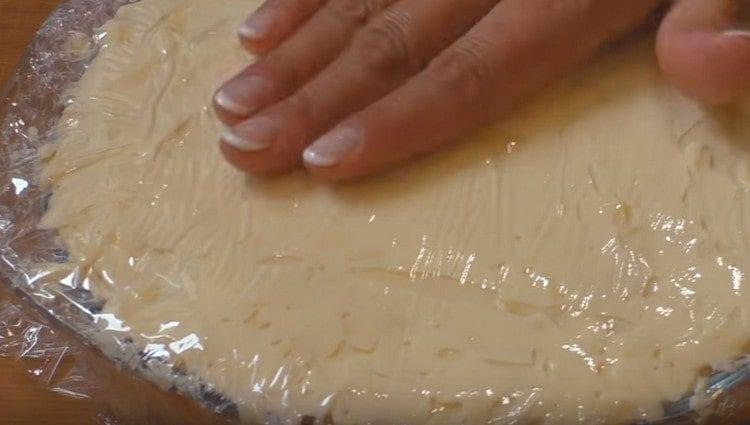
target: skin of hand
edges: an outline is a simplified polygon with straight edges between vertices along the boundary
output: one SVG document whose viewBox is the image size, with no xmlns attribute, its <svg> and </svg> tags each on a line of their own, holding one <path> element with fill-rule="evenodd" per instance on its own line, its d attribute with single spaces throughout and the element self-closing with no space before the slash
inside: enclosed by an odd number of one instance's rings
<svg viewBox="0 0 750 425">
<path fill-rule="evenodd" d="M 588 60 L 608 43 L 643 24 L 664 2 L 656 0 L 267 0 L 239 29 L 240 41 L 260 58 L 222 86 L 214 96 L 215 110 L 227 128 L 221 139 L 221 148 L 231 164 L 251 174 L 279 174 L 304 165 L 314 176 L 331 182 L 356 179 L 393 167 L 417 155 L 427 153 L 501 117 L 553 79 Z M 750 0 L 677 0 L 662 22 L 657 39 L 657 54 L 664 73 L 685 92 L 701 100 L 716 103 L 732 101 L 750 86 L 750 30 L 740 25 L 750 9 Z"/>
</svg>

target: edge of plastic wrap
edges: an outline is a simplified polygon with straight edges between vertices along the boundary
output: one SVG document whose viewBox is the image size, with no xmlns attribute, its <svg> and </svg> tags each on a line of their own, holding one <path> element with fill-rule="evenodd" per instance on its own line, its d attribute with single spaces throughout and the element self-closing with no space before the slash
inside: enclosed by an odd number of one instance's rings
<svg viewBox="0 0 750 425">
<path fill-rule="evenodd" d="M 39 269 L 38 264 L 62 263 L 66 261 L 65 248 L 56 245 L 54 233 L 36 228 L 49 196 L 35 177 L 39 175 L 37 163 L 45 144 L 55 140 L 54 125 L 67 104 L 66 89 L 80 78 L 97 52 L 97 28 L 113 17 L 119 7 L 138 0 L 67 0 L 49 17 L 32 42 L 21 65 L 0 96 L 0 252 L 0 274 L 9 288 L 0 288 L 0 357 L 38 359 L 40 366 L 32 371 L 53 391 L 77 398 L 105 398 L 107 380 L 92 365 L 108 363 L 147 379 L 162 390 L 194 400 L 207 409 L 205 413 L 218 413 L 219 421 L 238 421 L 237 405 L 168 359 L 146 353 L 126 337 L 105 345 L 99 341 L 102 304 L 86 289 L 77 285 L 43 283 L 44 271 Z M 686 424 L 705 420 L 718 423 L 742 422 L 737 413 L 750 407 L 750 368 L 746 357 L 716 366 L 695 392 L 665 406 L 665 419 L 658 424 Z M 121 423 L 110 403 L 110 409 L 101 408 L 104 423 Z M 76 334 L 80 348 L 60 336 L 60 332 Z M 104 351 L 97 361 L 91 362 L 92 347 Z M 197 414 L 189 418 L 204 423 L 206 419 Z M 151 423 L 154 419 L 141 417 L 137 423 Z M 60 368 L 64 361 L 73 363 L 72 367 Z M 114 397 L 120 404 L 124 398 L 122 393 Z"/>
<path fill-rule="evenodd" d="M 97 52 L 97 29 L 113 16 L 119 7 L 137 0 L 69 0 L 62 3 L 46 21 L 31 43 L 21 64 L 0 94 L 0 267 L 1 285 L 9 284 L 29 302 L 52 318 L 56 325 L 69 328 L 86 343 L 101 349 L 106 346 L 97 342 L 102 304 L 86 290 L 75 285 L 52 285 L 40 283 L 40 279 L 45 272 L 38 269 L 40 264 L 61 263 L 66 261 L 65 249 L 56 245 L 54 232 L 36 229 L 49 197 L 36 179 L 39 174 L 37 164 L 41 147 L 55 139 L 54 127 L 67 102 L 64 96 L 68 87 L 79 79 Z M 124 369 L 146 378 L 164 390 L 169 390 L 196 401 L 210 412 L 219 413 L 224 419 L 235 419 L 238 415 L 236 405 L 174 364 L 157 357 L 150 357 L 133 344 L 128 337 L 107 346 L 115 348 L 103 353 Z M 24 317 L 19 304 L 0 298 L 0 340 L 0 356 L 43 358 L 51 369 L 40 374 L 46 385 L 51 383 L 43 377 L 54 373 L 62 356 L 76 356 L 76 350 L 70 350 L 66 344 L 56 348 L 50 323 Z M 93 396 L 83 383 L 72 375 L 70 387 L 52 388 L 78 398 Z M 24 320 L 28 322 L 19 341 L 10 337 L 17 335 Z M 88 389 L 96 388 L 95 383 L 90 383 Z"/>
</svg>

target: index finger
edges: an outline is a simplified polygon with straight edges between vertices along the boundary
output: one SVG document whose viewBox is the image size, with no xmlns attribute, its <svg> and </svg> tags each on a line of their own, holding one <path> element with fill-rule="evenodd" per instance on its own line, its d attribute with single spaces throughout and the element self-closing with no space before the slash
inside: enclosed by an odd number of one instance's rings
<svg viewBox="0 0 750 425">
<path fill-rule="evenodd" d="M 309 171 L 324 179 L 335 181 L 355 179 L 387 168 L 415 155 L 431 151 L 508 112 L 524 98 L 564 71 L 590 57 L 606 42 L 643 21 L 660 1 L 656 0 L 635 0 L 628 2 L 613 0 L 590 2 L 567 0 L 551 2 L 547 0 L 503 0 L 465 36 L 435 59 L 425 71 L 391 94 L 351 117 L 319 139 L 304 152 L 304 159 Z"/>
<path fill-rule="evenodd" d="M 276 47 L 290 35 L 322 6 L 325 0 L 266 0 L 259 8 L 252 13 L 238 30 L 238 34 L 244 46 L 256 54 L 264 54 Z"/>
</svg>

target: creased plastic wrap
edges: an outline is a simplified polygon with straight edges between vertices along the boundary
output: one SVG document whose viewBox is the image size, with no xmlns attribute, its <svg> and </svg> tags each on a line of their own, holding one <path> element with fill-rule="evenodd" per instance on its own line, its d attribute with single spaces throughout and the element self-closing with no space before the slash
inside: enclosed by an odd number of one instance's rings
<svg viewBox="0 0 750 425">
<path fill-rule="evenodd" d="M 1 287 L 0 292 L 0 358 L 17 360 L 19 369 L 25 370 L 49 390 L 64 396 L 82 400 L 81 406 L 86 406 L 85 412 L 75 415 L 86 423 L 111 425 L 212 424 L 229 424 L 234 422 L 229 415 L 217 415 L 202 406 L 194 400 L 183 397 L 148 382 L 104 356 L 88 343 L 73 333 L 62 324 L 39 310 L 22 295 L 14 292 L 10 287 Z M 46 406 L 32 406 L 36 409 L 44 409 Z"/>
<path fill-rule="evenodd" d="M 2 192 L 0 204 L 0 230 L 3 283 L 0 299 L 0 356 L 39 360 L 39 366 L 31 371 L 54 391 L 78 398 L 93 398 L 99 409 L 99 419 L 106 424 L 179 423 L 224 423 L 237 415 L 233 404 L 212 391 L 211 387 L 187 376 L 174 365 L 144 358 L 140 347 L 134 347 L 127 336 L 117 342 L 117 350 L 108 352 L 109 360 L 103 363 L 92 347 L 91 335 L 99 329 L 97 315 L 101 308 L 101 300 L 96 300 L 84 289 L 71 284 L 53 285 L 37 281 L 45 272 L 38 265 L 66 262 L 65 248 L 55 241 L 53 232 L 38 229 L 37 225 L 50 195 L 39 187 L 39 157 L 44 145 L 55 139 L 54 127 L 67 103 L 65 91 L 79 79 L 97 52 L 97 29 L 112 17 L 118 8 L 130 1 L 67 0 L 49 17 L 32 42 L 20 67 L 4 89 L 0 101 L 0 159 L 2 171 Z M 174 403 L 169 409 L 152 401 L 159 399 L 154 384 L 112 376 L 119 374 L 114 368 L 130 374 L 144 376 L 149 371 L 171 379 L 152 380 L 161 390 L 174 395 L 161 398 Z M 69 328 L 77 337 L 61 337 L 55 328 Z M 30 309 L 29 304 L 47 314 L 43 315 Z M 14 297 L 11 290 L 23 294 L 23 298 Z M 183 401 L 176 393 L 181 394 L 191 401 Z M 205 412 L 188 404 L 205 407 Z"/>
<path fill-rule="evenodd" d="M 580 293 L 531 265 L 515 261 L 489 263 L 483 255 L 505 249 L 488 243 L 477 227 L 501 229 L 511 245 L 524 248 L 523 235 L 514 235 L 498 210 L 513 201 L 498 163 L 523 154 L 523 134 L 503 133 L 499 150 L 491 141 L 453 155 L 465 170 L 447 177 L 431 171 L 394 177 L 406 190 L 366 187 L 320 188 L 297 174 L 272 182 L 246 180 L 228 167 L 215 169 L 215 152 L 180 162 L 179 148 L 188 156 L 220 131 L 209 105 L 214 84 L 250 60 L 232 45 L 215 42 L 229 37 L 242 15 L 235 12 L 257 6 L 257 2 L 145 0 L 111 25 L 105 25 L 125 2 L 72 0 L 64 3 L 40 30 L 25 61 L 3 95 L 0 113 L 2 192 L 0 204 L 1 269 L 9 288 L 0 309 L 0 355 L 40 360 L 33 372 L 55 392 L 96 400 L 104 423 L 395 423 L 621 423 L 618 416 L 670 423 L 746 421 L 750 368 L 739 348 L 731 358 L 717 358 L 685 379 L 684 391 L 670 399 L 651 400 L 660 413 L 608 398 L 606 388 L 587 399 L 574 388 L 590 389 L 586 377 L 605 374 L 622 359 L 605 352 L 628 346 L 627 331 L 635 319 L 590 309 L 596 292 Z M 661 214 L 644 231 L 633 224 L 637 215 L 627 203 L 603 203 L 598 213 L 618 232 L 597 254 L 609 258 L 619 271 L 612 294 L 627 305 L 636 289 L 644 299 L 662 290 L 637 239 L 657 235 L 691 256 L 701 239 L 688 237 L 696 222 Z M 705 131 L 700 111 L 668 95 L 654 111 L 681 112 L 686 122 L 674 119 L 675 143 L 683 151 L 690 177 L 713 165 L 698 140 Z M 586 352 L 591 341 L 581 338 L 557 346 L 582 373 L 554 371 L 556 364 L 530 342 L 524 326 L 537 324 L 536 332 L 557 332 L 569 320 L 586 325 L 591 338 L 607 337 L 601 353 Z M 455 184 L 427 199 L 458 208 L 400 215 L 401 202 L 443 178 Z M 69 184 L 106 160 L 116 178 L 133 180 L 90 182 L 91 196 L 114 194 L 105 205 Z M 670 277 L 680 301 L 691 302 L 702 272 L 689 264 L 684 274 Z M 540 372 L 552 389 L 500 380 L 480 387 L 485 373 L 514 378 Z M 744 294 L 744 270 L 718 255 L 716 268 L 728 273 L 738 297 Z M 651 388 L 661 384 L 646 375 L 621 377 L 615 394 L 626 394 L 632 378 Z M 738 313 L 715 311 L 711 315 L 724 317 L 715 334 L 741 338 L 722 327 L 732 320 L 745 320 Z M 487 330 L 496 307 L 518 328 Z M 553 219 L 566 216 L 565 199 L 540 226 L 548 237 Z M 324 237 L 309 228 L 333 229 L 336 224 L 362 230 Z M 524 302 L 533 291 L 565 302 L 539 305 Z M 586 108 L 575 103 L 562 119 L 585 122 Z M 86 80 L 79 81 L 102 48 L 111 49 Z M 539 259 L 554 254 L 539 238 L 530 249 Z M 564 180 L 577 173 L 561 163 L 548 176 Z M 693 326 L 664 347 L 692 344 Z M 117 222 L 119 212 L 149 210 L 130 223 Z M 85 121 L 98 114 L 113 123 L 101 131 Z M 316 223 L 276 213 L 285 209 L 325 220 Z M 701 309 L 690 304 L 687 315 L 699 327 Z M 562 140 L 576 128 L 561 126 L 561 133 L 540 136 Z M 637 78 L 654 79 L 649 67 L 631 70 Z M 221 205 L 220 200 L 248 198 L 255 204 Z M 202 56 L 216 43 L 214 57 L 227 61 L 218 65 Z M 146 397 L 153 407 L 133 414 L 132 403 L 142 406 Z M 598 187 L 595 170 L 588 169 L 587 184 Z M 532 284 L 526 289 L 511 285 L 521 277 Z M 233 251 L 250 247 L 246 262 Z M 468 210 L 475 203 L 497 215 Z M 484 169 L 464 167 L 479 157 Z M 465 355 L 485 354 L 474 366 Z M 658 306 L 658 315 L 671 316 L 669 306 Z M 723 248 L 697 246 L 712 255 Z M 128 91 L 103 90 L 118 83 Z M 182 189 L 174 174 L 188 180 Z M 435 234 L 419 231 L 434 224 Z M 738 163 L 738 180 L 747 177 Z M 501 344 L 492 333 L 507 335 Z M 60 208 L 72 196 L 77 203 Z M 571 382 L 553 380 L 557 373 Z M 338 280 L 353 275 L 352 284 Z"/>
</svg>

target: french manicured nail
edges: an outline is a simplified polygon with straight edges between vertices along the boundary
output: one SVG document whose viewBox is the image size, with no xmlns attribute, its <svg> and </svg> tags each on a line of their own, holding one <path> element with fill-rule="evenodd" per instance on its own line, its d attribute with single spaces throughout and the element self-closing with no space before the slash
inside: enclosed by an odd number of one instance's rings
<svg viewBox="0 0 750 425">
<path fill-rule="evenodd" d="M 261 8 L 254 13 L 239 27 L 238 32 L 241 37 L 251 41 L 265 39 L 269 34 L 273 26 L 273 18 L 272 13 L 268 10 Z"/>
<path fill-rule="evenodd" d="M 332 131 L 317 140 L 304 151 L 303 158 L 306 163 L 315 167 L 330 167 L 338 164 L 360 147 L 362 143 L 362 138 L 360 132 L 351 128 L 340 128 Z"/>
<path fill-rule="evenodd" d="M 750 38 L 750 1 L 746 0 L 735 0 L 737 9 L 734 17 L 735 19 L 728 31 L 725 32 L 726 35 Z"/>
<path fill-rule="evenodd" d="M 255 152 L 264 150 L 269 146 L 267 142 L 253 139 L 248 139 L 238 135 L 230 130 L 226 130 L 221 137 L 222 141 L 238 150 L 245 152 Z"/>
<path fill-rule="evenodd" d="M 750 30 L 742 29 L 734 29 L 732 30 L 728 30 L 723 32 L 723 35 L 729 37 L 736 37 L 745 38 L 749 40 L 750 40 Z"/>
<path fill-rule="evenodd" d="M 216 93 L 215 102 L 222 108 L 231 113 L 242 116 L 248 116 L 258 111 L 271 97 L 273 93 L 273 89 L 269 81 L 262 77 L 253 75 L 236 77 L 228 82 Z"/>
<path fill-rule="evenodd" d="M 268 119 L 261 117 L 244 122 L 233 128 L 226 130 L 221 136 L 222 141 L 238 150 L 245 152 L 256 152 L 264 150 L 269 147 L 271 142 L 276 136 L 278 132 L 276 126 Z"/>
</svg>

